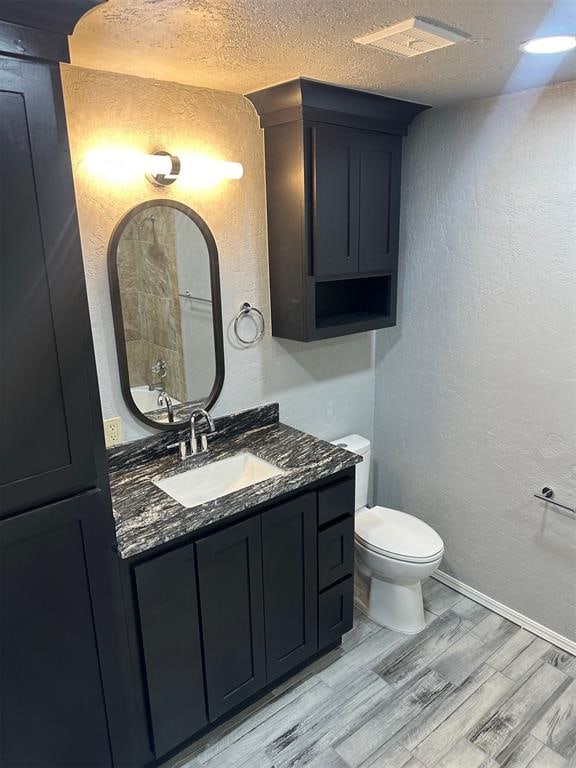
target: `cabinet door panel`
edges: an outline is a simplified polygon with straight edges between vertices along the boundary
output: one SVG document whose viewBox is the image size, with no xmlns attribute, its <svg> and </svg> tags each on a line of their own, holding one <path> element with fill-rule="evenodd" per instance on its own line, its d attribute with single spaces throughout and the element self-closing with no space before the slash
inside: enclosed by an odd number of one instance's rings
<svg viewBox="0 0 576 768">
<path fill-rule="evenodd" d="M 198 574 L 205 662 L 205 672 L 210 720 L 214 720 L 258 691 L 265 683 L 265 664 L 260 517 L 255 517 L 197 541 Z"/>
<path fill-rule="evenodd" d="M 320 531 L 318 539 L 318 557 L 319 565 L 318 570 L 319 590 L 323 589 L 353 572 L 354 544 L 354 518 L 350 516 Z"/>
<path fill-rule="evenodd" d="M 397 265 L 399 212 L 400 202 L 400 176 L 401 138 L 375 134 L 359 133 L 357 138 L 359 150 L 360 176 L 358 209 L 359 213 L 359 272 L 369 272 L 395 269 Z"/>
<path fill-rule="evenodd" d="M 319 276 L 354 273 L 358 271 L 358 227 L 357 208 L 358 186 L 358 159 L 353 132 L 336 128 L 314 127 L 313 132 L 313 230 L 314 234 L 313 253 L 314 275 Z"/>
<path fill-rule="evenodd" d="M 267 672 L 268 681 L 285 674 L 315 652 L 317 645 L 317 613 L 316 540 L 317 533 L 316 510 L 316 494 L 311 493 L 279 505 L 262 514 L 262 538 Z"/>
<path fill-rule="evenodd" d="M 319 645 L 320 649 L 340 640 L 343 634 L 351 629 L 353 625 L 353 577 L 351 576 L 341 582 L 331 587 L 319 595 L 319 616 L 318 625 Z"/>
<path fill-rule="evenodd" d="M 0 682 L 0 765 L 7 768 L 45 768 L 52 765 L 61 768 L 101 768 L 112 765 L 89 582 L 89 551 L 97 534 L 90 531 L 99 526 L 98 518 L 102 513 L 101 493 L 95 491 L 0 522 Z"/>
<path fill-rule="evenodd" d="M 158 758 L 190 737 L 207 723 L 199 622 L 194 547 L 190 545 L 163 555 L 137 566 L 135 572 L 142 645 L 144 654 L 148 697 L 156 758 Z"/>
<path fill-rule="evenodd" d="M 0 517 L 51 501 L 96 485 L 91 395 L 91 339 L 65 121 L 57 66 L 0 58 L 0 152 L 6 177 L 11 183 L 0 196 L 0 452 Z"/>
</svg>

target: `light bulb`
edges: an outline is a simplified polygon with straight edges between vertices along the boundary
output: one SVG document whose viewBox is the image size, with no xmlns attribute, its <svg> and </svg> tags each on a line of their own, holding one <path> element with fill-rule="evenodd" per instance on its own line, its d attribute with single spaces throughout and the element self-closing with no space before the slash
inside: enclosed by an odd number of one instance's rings
<svg viewBox="0 0 576 768">
<path fill-rule="evenodd" d="M 172 159 L 170 155 L 165 155 L 156 154 L 152 155 L 147 155 L 144 161 L 145 169 L 145 173 L 153 176 L 157 175 L 170 176 L 172 171 Z"/>
<path fill-rule="evenodd" d="M 576 35 L 558 35 L 531 39 L 521 44 L 520 50 L 532 54 L 551 54 L 565 52 L 576 48 Z"/>
</svg>

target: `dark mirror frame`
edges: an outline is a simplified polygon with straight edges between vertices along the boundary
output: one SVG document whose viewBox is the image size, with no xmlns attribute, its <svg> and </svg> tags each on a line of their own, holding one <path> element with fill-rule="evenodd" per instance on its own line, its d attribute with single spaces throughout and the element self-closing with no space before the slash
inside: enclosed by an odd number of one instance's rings
<svg viewBox="0 0 576 768">
<path fill-rule="evenodd" d="M 208 411 L 215 403 L 223 386 L 225 370 L 218 250 L 213 236 L 207 224 L 194 210 L 183 204 L 173 200 L 163 199 L 153 199 L 135 206 L 126 213 L 115 227 L 109 243 L 107 260 L 116 348 L 120 374 L 121 390 L 127 407 L 136 418 L 147 426 L 162 431 L 180 431 L 186 422 L 162 423 L 149 418 L 138 409 L 131 394 L 119 281 L 118 277 L 117 254 L 118 246 L 124 230 L 133 217 L 149 208 L 160 206 L 171 207 L 188 216 L 199 228 L 206 242 L 210 263 L 210 270 L 215 358 L 215 380 L 211 391 L 202 406 Z"/>
</svg>

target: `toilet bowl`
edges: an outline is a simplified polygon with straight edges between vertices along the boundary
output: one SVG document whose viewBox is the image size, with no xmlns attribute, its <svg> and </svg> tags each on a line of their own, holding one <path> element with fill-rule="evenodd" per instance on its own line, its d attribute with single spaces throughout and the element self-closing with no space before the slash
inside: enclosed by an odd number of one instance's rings
<svg viewBox="0 0 576 768">
<path fill-rule="evenodd" d="M 425 625 L 421 581 L 432 574 L 440 565 L 444 550 L 442 539 L 430 526 L 413 516 L 397 510 L 377 506 L 357 510 L 355 521 L 355 558 L 358 569 L 369 580 L 368 602 L 364 610 L 378 623 L 400 632 L 413 633 L 421 631 Z"/>
<path fill-rule="evenodd" d="M 432 574 L 440 565 L 444 551 L 442 539 L 429 525 L 410 514 L 381 506 L 367 507 L 368 482 L 370 466 L 370 441 L 358 435 L 350 435 L 333 442 L 363 456 L 363 462 L 356 466 L 355 558 L 357 579 L 364 579 L 367 587 L 364 595 L 358 590 L 359 607 L 378 624 L 403 633 L 417 633 L 425 627 L 421 581 Z"/>
</svg>

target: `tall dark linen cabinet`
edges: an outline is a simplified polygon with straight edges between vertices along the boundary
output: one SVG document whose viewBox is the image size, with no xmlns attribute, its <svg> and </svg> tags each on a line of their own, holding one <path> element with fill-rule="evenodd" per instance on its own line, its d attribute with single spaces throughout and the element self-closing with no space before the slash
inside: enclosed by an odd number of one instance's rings
<svg viewBox="0 0 576 768">
<path fill-rule="evenodd" d="M 402 139 L 412 121 L 426 106 L 301 78 L 248 94 L 260 117 L 260 125 L 264 129 L 272 335 L 303 341 L 311 341 L 395 325 L 399 230 Z"/>
<path fill-rule="evenodd" d="M 97 0 L 30 0 L 14 2 L 0 1 L 0 154 L 3 171 L 0 208 L 0 765 L 4 768 L 84 768 L 129 763 L 124 752 L 122 674 L 123 655 L 115 574 L 114 530 L 107 474 L 104 442 L 58 61 L 68 61 L 68 36 L 82 13 L 99 4 Z"/>
</svg>

